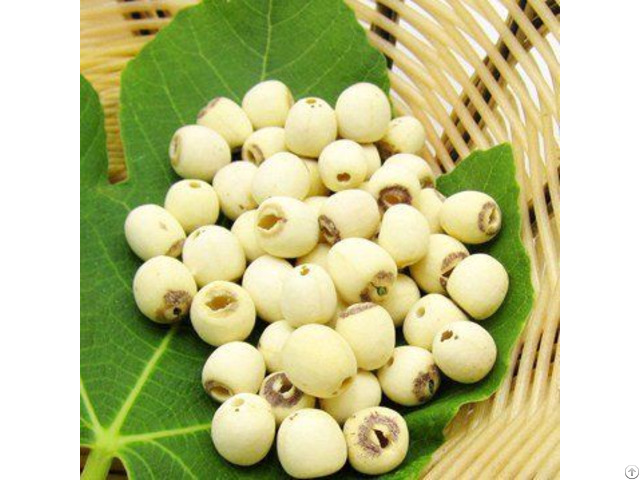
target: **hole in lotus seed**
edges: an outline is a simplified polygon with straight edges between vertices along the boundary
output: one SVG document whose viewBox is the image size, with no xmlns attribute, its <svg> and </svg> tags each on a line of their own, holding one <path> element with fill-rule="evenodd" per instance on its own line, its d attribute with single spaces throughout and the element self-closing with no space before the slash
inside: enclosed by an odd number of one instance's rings
<svg viewBox="0 0 640 480">
<path fill-rule="evenodd" d="M 449 330 L 446 331 L 441 334 L 441 341 L 445 341 L 453 337 L 453 332 Z"/>
<path fill-rule="evenodd" d="M 201 187 L 200 183 L 195 181 L 193 181 L 189 183 L 189 185 L 190 187 L 196 189 Z"/>
<path fill-rule="evenodd" d="M 392 356 L 388 361 L 386 364 L 387 367 L 391 367 L 394 363 L 395 359 L 395 356 Z"/>
<path fill-rule="evenodd" d="M 235 407 L 238 407 L 243 405 L 244 403 L 244 399 L 240 398 L 236 398 L 231 401 L 231 405 Z"/>
<path fill-rule="evenodd" d="M 273 228 L 283 219 L 274 214 L 268 214 L 260 218 L 258 222 L 258 227 L 265 230 L 270 230 Z"/>
<path fill-rule="evenodd" d="M 176 307 L 172 310 L 172 312 L 176 317 L 180 315 L 182 312 L 180 308 Z"/>
<path fill-rule="evenodd" d="M 342 382 L 340 386 L 340 391 L 346 390 L 352 384 L 354 379 L 353 377 L 349 377 Z"/>
<path fill-rule="evenodd" d="M 231 295 L 227 294 L 221 294 L 215 296 L 208 302 L 206 304 L 211 310 L 218 311 L 226 308 L 230 305 L 234 303 L 234 299 Z"/>
<path fill-rule="evenodd" d="M 310 270 L 307 266 L 303 266 L 300 271 L 300 275 L 303 276 L 305 276 L 309 274 Z"/>
<path fill-rule="evenodd" d="M 223 401 L 229 398 L 233 395 L 232 391 L 223 385 L 221 385 L 213 381 L 205 383 L 205 386 L 212 396 L 217 399 Z"/>
<path fill-rule="evenodd" d="M 373 431 L 381 447 L 384 448 L 389 445 L 389 441 L 382 431 L 377 429 L 373 429 Z"/>
<path fill-rule="evenodd" d="M 181 143 L 180 136 L 177 135 L 173 137 L 170 146 L 170 150 L 169 154 L 171 161 L 171 163 L 174 167 L 178 165 L 180 160 L 180 151 Z"/>
<path fill-rule="evenodd" d="M 312 105 L 316 103 L 316 99 L 314 98 L 308 98 L 306 101 L 306 103 Z"/>
<path fill-rule="evenodd" d="M 336 178 L 340 182 L 347 182 L 351 180 L 351 176 L 350 174 L 346 172 L 341 172 L 343 173 L 339 173 Z"/>
<path fill-rule="evenodd" d="M 276 390 L 279 392 L 283 394 L 288 392 L 293 388 L 293 384 L 288 380 L 289 379 L 285 377 L 283 378 L 282 378 L 280 387 Z"/>
<path fill-rule="evenodd" d="M 424 316 L 426 312 L 424 307 L 420 307 L 417 311 L 416 314 L 418 317 L 422 317 Z"/>
</svg>

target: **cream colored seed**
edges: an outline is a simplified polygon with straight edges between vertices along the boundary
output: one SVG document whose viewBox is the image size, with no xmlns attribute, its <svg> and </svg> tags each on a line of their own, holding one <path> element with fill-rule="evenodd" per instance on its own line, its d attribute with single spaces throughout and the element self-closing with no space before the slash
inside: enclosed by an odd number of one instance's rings
<svg viewBox="0 0 640 480">
<path fill-rule="evenodd" d="M 316 215 L 317 218 L 320 214 L 320 210 L 329 197 L 327 196 L 310 196 L 304 200 L 304 203 L 311 207 Z"/>
<path fill-rule="evenodd" d="M 212 100 L 199 112 L 197 120 L 198 125 L 203 125 L 219 133 L 227 142 L 231 150 L 235 150 L 241 146 L 253 131 L 253 127 L 247 115 L 239 105 L 230 99 L 223 97 L 217 97 Z"/>
<path fill-rule="evenodd" d="M 234 283 L 223 281 L 214 281 L 201 289 L 195 296 L 190 309 L 190 317 L 193 328 L 201 339 L 210 345 L 219 346 L 234 341 L 241 341 L 246 339 L 250 334 L 255 324 L 256 312 L 254 304 L 249 294 L 241 287 Z"/>
<path fill-rule="evenodd" d="M 340 295 L 347 303 L 370 302 L 382 302 L 397 278 L 397 267 L 392 257 L 383 249 L 371 241 L 358 238 L 349 238 L 339 242 L 332 247 L 328 255 L 329 272 Z"/>
<path fill-rule="evenodd" d="M 242 213 L 257 208 L 257 204 L 253 198 L 251 191 L 252 184 L 257 168 L 253 163 L 245 161 L 235 161 L 220 170 L 213 180 L 213 186 L 218 196 L 221 208 L 223 212 L 229 219 L 234 220 L 238 218 Z"/>
<path fill-rule="evenodd" d="M 255 131 L 246 140 L 242 147 L 242 159 L 254 163 L 259 166 L 266 159 L 277 153 L 286 151 L 284 129 L 280 127 L 266 127 Z"/>
<path fill-rule="evenodd" d="M 164 204 L 166 210 L 174 216 L 179 222 L 187 234 L 202 226 L 215 224 L 218 218 L 220 209 L 217 194 L 211 185 L 201 180 L 183 180 L 174 184 L 167 193 Z"/>
<path fill-rule="evenodd" d="M 449 197 L 444 201 L 440 213 L 440 219 L 443 230 L 455 238 L 467 244 L 478 244 L 486 242 L 495 237 L 501 228 L 501 209 L 492 197 L 481 192 L 471 191 L 463 191 Z"/>
<path fill-rule="evenodd" d="M 369 180 L 373 173 L 378 170 L 381 166 L 381 158 L 376 145 L 372 143 L 366 144 L 360 144 L 364 151 L 367 163 L 367 174 L 365 179 Z"/>
<path fill-rule="evenodd" d="M 300 100 L 293 105 L 288 114 L 285 124 L 285 141 L 288 149 L 299 156 L 317 158 L 325 147 L 336 139 L 337 133 L 337 122 L 334 110 L 324 100 L 313 97 L 309 97 Z"/>
<path fill-rule="evenodd" d="M 452 237 L 442 234 L 432 234 L 429 239 L 428 253 L 418 262 L 410 266 L 410 272 L 412 277 L 420 287 L 420 288 L 429 293 L 438 293 L 445 294 L 448 279 L 450 274 L 458 263 L 469 255 L 468 251 L 462 243 Z"/>
<path fill-rule="evenodd" d="M 246 257 L 249 262 L 252 262 L 267 252 L 259 246 L 255 229 L 255 223 L 257 216 L 257 210 L 251 210 L 244 213 L 238 217 L 231 227 L 231 231 L 238 239 L 243 248 Z"/>
<path fill-rule="evenodd" d="M 242 107 L 248 116 L 254 128 L 258 129 L 271 126 L 281 127 L 284 126 L 288 112 L 294 102 L 293 97 L 288 87 L 283 83 L 277 80 L 268 80 L 259 83 L 250 89 L 245 95 L 242 102 Z"/>
<path fill-rule="evenodd" d="M 301 158 L 308 170 L 310 179 L 310 186 L 308 194 L 308 198 L 319 197 L 324 197 L 328 196 L 332 192 L 323 184 L 318 163 L 316 159 Z"/>
<path fill-rule="evenodd" d="M 347 308 L 337 319 L 335 329 L 349 344 L 355 355 L 359 368 L 366 370 L 375 370 L 383 366 L 393 354 L 395 343 L 395 329 L 393 321 L 388 313 L 382 307 L 372 303 L 358 303 Z"/>
<path fill-rule="evenodd" d="M 320 400 L 320 407 L 334 418 L 341 426 L 351 416 L 363 409 L 380 405 L 382 394 L 381 388 L 377 378 L 374 374 L 368 371 L 360 370 L 351 384 L 346 390 L 337 397 Z"/>
<path fill-rule="evenodd" d="M 257 347 L 263 356 L 268 372 L 276 372 L 282 370 L 281 353 L 283 347 L 291 333 L 295 330 L 289 323 L 284 320 L 280 320 L 268 325 L 260 336 Z"/>
<path fill-rule="evenodd" d="M 252 194 L 255 201 L 259 205 L 269 198 L 276 197 L 291 197 L 300 200 L 304 199 L 308 194 L 310 187 L 310 177 L 309 172 L 303 161 L 297 156 L 288 152 L 280 152 L 270 157 L 259 166 L 252 183 Z"/>
<path fill-rule="evenodd" d="M 392 358 L 377 373 L 384 394 L 393 401 L 403 406 L 414 406 L 426 403 L 434 396 L 440 385 L 440 374 L 431 353 L 425 349 L 413 346 L 403 346 L 395 348 Z"/>
<path fill-rule="evenodd" d="M 432 234 L 443 232 L 440 221 L 440 213 L 445 197 L 436 190 L 432 188 L 423 188 L 420 192 L 414 202 L 414 205 L 418 210 L 422 212 L 429 222 L 430 229 Z"/>
<path fill-rule="evenodd" d="M 307 254 L 316 246 L 319 236 L 319 229 L 317 219 L 313 209 L 300 200 L 287 197 L 273 197 L 261 203 L 256 220 L 256 231 L 259 245 L 271 255 L 283 258 L 294 258 Z"/>
<path fill-rule="evenodd" d="M 282 292 L 282 285 L 284 280 L 290 273 L 293 268 L 290 263 L 282 259 L 273 257 L 269 255 L 264 255 L 257 259 L 248 266 L 242 280 L 242 287 L 248 291 L 252 298 L 256 307 L 259 317 L 265 321 L 270 323 L 282 320 L 282 313 L 280 307 L 280 300 Z"/>
<path fill-rule="evenodd" d="M 196 283 L 188 269 L 179 261 L 171 257 L 158 256 L 146 261 L 137 271 L 133 281 L 133 293 L 136 304 L 140 311 L 148 318 L 155 322 L 165 324 L 177 322 L 187 315 L 193 298 L 197 291 Z"/>
<path fill-rule="evenodd" d="M 403 116 L 394 119 L 390 122 L 384 136 L 377 144 L 384 159 L 399 153 L 406 153 L 417 154 L 424 147 L 426 138 L 424 128 L 420 122 L 415 118 L 410 116 Z"/>
<path fill-rule="evenodd" d="M 237 238 L 228 230 L 222 227 L 214 225 L 201 227 L 190 234 L 185 242 L 182 255 L 184 263 L 192 273 L 199 287 L 202 287 L 211 282 L 219 280 L 230 281 L 236 281 L 242 276 L 246 267 L 246 260 L 242 246 Z"/>
<path fill-rule="evenodd" d="M 321 398 L 328 398 L 337 396 L 349 386 L 357 372 L 357 361 L 348 343 L 335 331 L 327 326 L 315 324 L 308 324 L 298 328 L 290 335 L 285 344 L 281 354 L 283 370 L 294 385 L 307 394 Z"/>
<path fill-rule="evenodd" d="M 367 161 L 365 153 L 362 147 L 354 141 L 342 139 L 331 143 L 324 148 L 318 160 L 319 171 L 323 182 L 326 187 L 333 191 L 338 191 L 355 188 L 365 181 L 367 174 Z"/>
<path fill-rule="evenodd" d="M 483 320 L 494 314 L 502 304 L 507 294 L 509 286 L 509 276 L 501 263 L 489 255 L 483 254 L 474 254 L 464 259 L 456 266 L 451 274 L 447 283 L 447 291 L 453 300 L 472 317 L 477 320 Z"/>
<path fill-rule="evenodd" d="M 336 114 L 340 136 L 357 142 L 366 143 L 376 142 L 382 138 L 391 119 L 391 107 L 385 92 L 375 85 L 363 82 L 352 85 L 341 93 L 336 103 Z"/>
<path fill-rule="evenodd" d="M 303 256 L 296 259 L 296 266 L 304 264 L 312 264 L 317 265 L 321 267 L 328 272 L 328 262 L 327 258 L 331 247 L 324 243 L 319 243 L 311 252 Z"/>
<path fill-rule="evenodd" d="M 256 348 L 245 342 L 231 342 L 216 348 L 206 361 L 202 373 L 202 384 L 206 392 L 213 398 L 219 402 L 223 402 L 234 395 L 241 393 L 257 393 L 265 374 L 265 366 L 263 358 Z"/>
<path fill-rule="evenodd" d="M 326 200 L 320 210 L 318 218 L 322 239 L 332 245 L 346 238 L 371 238 L 377 231 L 380 225 L 380 213 L 376 202 L 370 194 L 360 190 L 344 190 L 333 195 Z"/>
<path fill-rule="evenodd" d="M 316 398 L 307 394 L 296 388 L 282 371 L 278 371 L 271 374 L 266 377 L 263 382 L 259 393 L 271 406 L 277 425 L 280 425 L 286 417 L 295 412 L 305 408 L 314 408 L 316 402 Z"/>
<path fill-rule="evenodd" d="M 383 216 L 378 237 L 378 244 L 392 256 L 399 269 L 416 263 L 427 255 L 429 246 L 430 228 L 427 220 L 421 212 L 409 205 L 403 204 L 397 204 L 389 208 Z"/>
<path fill-rule="evenodd" d="M 296 327 L 311 323 L 325 324 L 333 318 L 337 305 L 337 294 L 330 276 L 322 267 L 310 264 L 305 264 L 295 268 L 285 279 L 282 286 L 281 309 L 284 318 L 291 326 Z"/>
<path fill-rule="evenodd" d="M 172 257 L 176 257 L 181 254 L 185 237 L 185 232 L 176 218 L 165 209 L 156 205 L 149 204 L 136 207 L 128 214 L 124 224 L 125 237 L 130 247 L 137 256 L 143 260 L 147 260 L 156 256 L 164 255 Z"/>
<path fill-rule="evenodd" d="M 409 444 L 409 433 L 407 425 L 403 417 L 398 413 L 391 409 L 383 407 L 372 407 L 357 412 L 346 421 L 344 428 L 344 432 L 348 448 L 348 456 L 350 464 L 356 471 L 369 475 L 378 475 L 387 473 L 399 466 L 407 455 Z"/>
<path fill-rule="evenodd" d="M 444 327 L 436 333 L 433 345 L 433 353 L 436 363 L 445 375 L 455 381 L 466 384 L 478 382 L 486 376 L 492 369 L 497 357 L 497 348 L 495 342 L 489 333 L 475 322 L 455 322 Z"/>
<path fill-rule="evenodd" d="M 463 321 L 468 320 L 466 316 L 455 304 L 452 300 L 440 294 L 428 294 L 412 304 L 410 309 L 406 316 L 403 327 L 403 332 L 405 339 L 409 345 L 420 347 L 432 351 L 432 346 L 435 335 L 440 329 L 455 321 Z"/>
<path fill-rule="evenodd" d="M 183 178 L 199 179 L 207 182 L 211 182 L 216 173 L 231 162 L 231 151 L 225 139 L 215 131 L 200 125 L 187 125 L 177 130 L 173 136 L 169 148 L 169 155 L 172 167 L 179 176 Z"/>
<path fill-rule="evenodd" d="M 386 298 L 380 304 L 390 315 L 394 321 L 394 325 L 398 327 L 402 325 L 412 305 L 420 299 L 420 292 L 418 286 L 412 278 L 403 274 L 398 274 L 396 281 L 391 288 Z"/>
<path fill-rule="evenodd" d="M 404 167 L 416 175 L 422 188 L 431 187 L 435 184 L 435 177 L 433 171 L 427 162 L 422 158 L 416 155 L 408 153 L 399 153 L 388 158 L 385 162 L 385 166 L 394 165 Z"/>
<path fill-rule="evenodd" d="M 381 209 L 384 211 L 394 205 L 402 203 L 412 205 L 419 194 L 420 190 L 420 184 L 418 178 L 414 173 L 403 167 L 396 165 L 392 165 L 384 166 L 374 173 L 369 181 L 368 191 L 376 198 Z"/>
</svg>

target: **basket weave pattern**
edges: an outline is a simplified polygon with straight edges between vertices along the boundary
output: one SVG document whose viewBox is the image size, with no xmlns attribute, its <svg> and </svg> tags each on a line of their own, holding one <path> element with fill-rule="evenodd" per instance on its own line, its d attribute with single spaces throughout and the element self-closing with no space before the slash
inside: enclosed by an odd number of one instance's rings
<svg viewBox="0 0 640 480">
<path fill-rule="evenodd" d="M 370 43 L 388 58 L 394 106 L 400 114 L 414 114 L 425 127 L 428 142 L 422 153 L 434 170 L 440 173 L 454 169 L 457 160 L 466 157 L 474 148 L 484 149 L 505 141 L 513 143 L 521 192 L 522 236 L 533 263 L 533 281 L 536 292 L 536 304 L 511 359 L 509 373 L 497 393 L 487 401 L 463 407 L 446 430 L 447 439 L 423 474 L 428 479 L 559 478 L 559 344 L 559 239 L 560 223 L 559 134 L 559 0 L 345 0 L 368 30 Z M 98 91 L 105 111 L 111 178 L 114 182 L 126 177 L 118 120 L 120 73 L 128 61 L 181 9 L 198 0 L 81 0 L 81 71 Z M 121 464 L 113 463 L 114 478 L 125 474 Z"/>
</svg>

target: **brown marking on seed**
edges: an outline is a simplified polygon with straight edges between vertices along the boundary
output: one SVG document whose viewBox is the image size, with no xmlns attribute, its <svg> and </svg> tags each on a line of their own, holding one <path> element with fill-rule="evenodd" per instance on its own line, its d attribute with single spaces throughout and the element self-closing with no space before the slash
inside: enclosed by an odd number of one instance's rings
<svg viewBox="0 0 640 480">
<path fill-rule="evenodd" d="M 291 408 L 298 404 L 303 395 L 302 391 L 296 388 L 288 378 L 284 372 L 279 372 L 272 375 L 266 379 L 265 383 L 261 389 L 262 396 L 274 407 L 278 407 Z"/>
<path fill-rule="evenodd" d="M 376 145 L 377 145 L 380 156 L 383 161 L 396 154 L 400 153 L 398 149 L 388 142 L 384 140 L 380 140 Z"/>
<path fill-rule="evenodd" d="M 305 276 L 309 274 L 311 270 L 310 270 L 309 266 L 305 265 L 303 266 L 302 266 L 300 270 L 300 274 L 301 276 Z"/>
<path fill-rule="evenodd" d="M 181 135 L 174 135 L 171 142 L 169 155 L 171 160 L 171 163 L 174 167 L 178 165 L 180 161 L 180 155 L 182 144 Z"/>
<path fill-rule="evenodd" d="M 218 291 L 214 291 L 210 293 L 210 300 L 206 304 L 209 308 L 217 314 L 228 314 L 237 310 L 239 306 L 237 300 L 237 296 L 235 293 L 225 289 L 218 289 Z"/>
<path fill-rule="evenodd" d="M 428 177 L 422 181 L 421 184 L 422 188 L 433 188 L 434 184 L 434 180 L 432 177 Z"/>
<path fill-rule="evenodd" d="M 379 412 L 375 411 L 364 418 L 358 429 L 358 443 L 367 454 L 373 457 L 380 456 L 385 448 L 397 441 L 400 431 L 400 429 L 396 421 L 392 418 Z"/>
<path fill-rule="evenodd" d="M 449 277 L 458 263 L 468 256 L 468 253 L 461 251 L 452 252 L 445 256 L 441 264 L 439 281 L 442 287 L 446 289 Z"/>
<path fill-rule="evenodd" d="M 380 299 L 388 293 L 389 288 L 393 284 L 395 277 L 393 273 L 388 271 L 379 271 L 372 279 L 372 280 L 360 294 L 360 300 L 363 302 L 371 302 L 374 297 Z"/>
<path fill-rule="evenodd" d="M 453 337 L 453 332 L 450 330 L 446 330 L 448 331 L 443 332 L 441 336 L 441 341 L 445 341 Z"/>
<path fill-rule="evenodd" d="M 487 201 L 482 207 L 478 215 L 477 221 L 478 229 L 490 237 L 496 234 L 500 228 L 501 224 L 501 217 L 498 205 L 492 201 Z"/>
<path fill-rule="evenodd" d="M 318 220 L 319 226 L 322 237 L 329 245 L 333 245 L 338 242 L 342 239 L 340 233 L 335 224 L 331 219 L 324 215 L 319 215 Z"/>
<path fill-rule="evenodd" d="M 164 230 L 165 231 L 169 230 L 168 229 L 167 225 L 164 222 L 160 221 L 159 224 L 160 229 Z"/>
<path fill-rule="evenodd" d="M 310 105 L 312 105 L 316 103 L 318 101 L 314 98 L 309 98 L 305 100 L 306 103 Z"/>
<path fill-rule="evenodd" d="M 189 184 L 190 187 L 196 189 L 201 187 L 201 184 L 199 182 L 195 181 L 191 181 Z"/>
<path fill-rule="evenodd" d="M 348 182 L 351 180 L 351 176 L 349 173 L 345 172 L 342 172 L 336 175 L 337 180 L 342 183 Z"/>
<path fill-rule="evenodd" d="M 362 303 L 358 303 L 348 307 L 347 309 L 340 313 L 339 318 L 346 318 L 352 315 L 355 315 L 364 311 L 368 310 L 377 306 L 375 303 L 369 302 Z"/>
<path fill-rule="evenodd" d="M 184 239 L 180 239 L 171 245 L 171 247 L 167 250 L 166 255 L 172 257 L 176 257 L 180 255 L 181 254 L 184 242 Z"/>
<path fill-rule="evenodd" d="M 188 313 L 192 300 L 191 294 L 183 290 L 168 290 L 163 297 L 163 305 L 156 310 L 156 316 L 160 321 L 170 322 L 178 320 Z"/>
<path fill-rule="evenodd" d="M 440 376 L 436 366 L 432 364 L 427 366 L 426 370 L 419 373 L 413 381 L 413 385 L 412 392 L 418 401 L 422 404 L 432 398 L 440 383 Z"/>
<path fill-rule="evenodd" d="M 401 204 L 412 204 L 412 197 L 407 188 L 400 185 L 393 185 L 384 188 L 379 192 L 378 201 L 378 205 L 383 212 L 394 205 Z"/>
<path fill-rule="evenodd" d="M 218 102 L 221 98 L 222 97 L 217 97 L 213 99 L 207 104 L 207 105 L 200 110 L 197 116 L 197 119 L 200 119 L 210 111 Z"/>
</svg>

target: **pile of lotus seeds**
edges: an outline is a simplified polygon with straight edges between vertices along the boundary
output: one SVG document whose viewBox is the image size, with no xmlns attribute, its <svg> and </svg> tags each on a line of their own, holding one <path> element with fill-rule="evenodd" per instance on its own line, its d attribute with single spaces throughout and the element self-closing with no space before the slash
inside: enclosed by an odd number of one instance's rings
<svg viewBox="0 0 640 480">
<path fill-rule="evenodd" d="M 476 322 L 488 318 L 500 307 L 508 291 L 508 276 L 502 264 L 487 254 L 470 254 L 465 245 L 489 242 L 501 229 L 501 212 L 494 199 L 482 192 L 466 191 L 445 198 L 434 189 L 434 174 L 425 160 L 417 155 L 426 142 L 421 123 L 410 115 L 392 119 L 388 96 L 375 85 L 360 82 L 344 90 L 334 108 L 320 98 L 304 98 L 295 102 L 286 84 L 273 80 L 260 83 L 247 92 L 240 105 L 227 98 L 216 98 L 200 111 L 196 124 L 177 129 L 169 148 L 171 166 L 182 179 L 169 189 L 163 207 L 145 204 L 131 211 L 124 226 L 129 247 L 144 261 L 133 281 L 134 300 L 143 314 L 155 322 L 169 325 L 188 317 L 199 338 L 216 348 L 204 365 L 201 384 L 213 399 L 222 403 L 213 416 L 211 433 L 215 449 L 229 462 L 247 467 L 263 459 L 276 441 L 277 455 L 285 471 L 294 478 L 322 477 L 339 471 L 348 461 L 355 470 L 367 474 L 383 474 L 399 466 L 407 454 L 410 436 L 404 418 L 394 410 L 380 406 L 383 394 L 393 403 L 405 406 L 423 405 L 436 395 L 442 375 L 467 385 L 485 378 L 495 363 L 497 348 L 490 334 Z M 268 323 L 256 348 L 245 341 L 256 325 L 256 316 Z M 221 211 L 234 222 L 231 230 L 215 225 Z M 407 345 L 396 347 L 400 326 Z"/>
</svg>

